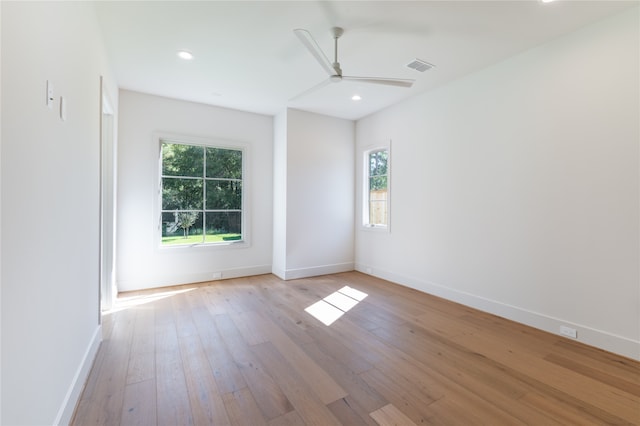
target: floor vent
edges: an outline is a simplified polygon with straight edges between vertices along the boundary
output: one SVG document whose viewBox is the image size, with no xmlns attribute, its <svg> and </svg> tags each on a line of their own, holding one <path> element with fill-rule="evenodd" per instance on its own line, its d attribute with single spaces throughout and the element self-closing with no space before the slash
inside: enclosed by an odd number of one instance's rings
<svg viewBox="0 0 640 426">
<path fill-rule="evenodd" d="M 435 67 L 435 65 L 426 62 L 419 59 L 414 59 L 414 60 L 407 64 L 406 66 L 409 68 L 414 69 L 420 72 L 424 72 L 431 69 Z"/>
</svg>

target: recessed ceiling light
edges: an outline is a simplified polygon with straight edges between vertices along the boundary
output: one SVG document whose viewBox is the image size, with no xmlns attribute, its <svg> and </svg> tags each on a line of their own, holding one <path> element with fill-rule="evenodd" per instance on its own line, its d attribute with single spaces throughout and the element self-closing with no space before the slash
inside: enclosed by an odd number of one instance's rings
<svg viewBox="0 0 640 426">
<path fill-rule="evenodd" d="M 550 3 L 554 1 L 555 0 L 539 0 L 543 3 Z"/>
<path fill-rule="evenodd" d="M 351 99 L 354 101 L 358 101 L 362 99 L 360 95 L 354 94 L 356 95 L 353 95 Z"/>
<path fill-rule="evenodd" d="M 185 60 L 189 60 L 193 59 L 193 54 L 190 52 L 185 50 L 181 50 L 177 52 L 178 57 Z"/>
</svg>

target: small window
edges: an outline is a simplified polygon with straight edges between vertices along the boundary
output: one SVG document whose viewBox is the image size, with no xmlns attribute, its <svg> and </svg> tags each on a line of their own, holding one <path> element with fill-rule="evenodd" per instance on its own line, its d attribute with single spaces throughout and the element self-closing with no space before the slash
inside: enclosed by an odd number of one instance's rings
<svg viewBox="0 0 640 426">
<path fill-rule="evenodd" d="M 161 140 L 161 246 L 230 243 L 243 240 L 242 224 L 243 220 L 243 151 L 238 149 L 186 144 Z"/>
<path fill-rule="evenodd" d="M 365 182 L 364 219 L 364 225 L 371 227 L 388 227 L 389 205 L 389 148 L 369 150 L 365 154 Z"/>
</svg>

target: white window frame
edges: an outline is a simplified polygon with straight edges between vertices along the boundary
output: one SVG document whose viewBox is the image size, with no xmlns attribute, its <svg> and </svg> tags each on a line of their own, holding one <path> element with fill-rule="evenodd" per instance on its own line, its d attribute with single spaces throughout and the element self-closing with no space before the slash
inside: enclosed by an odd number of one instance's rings
<svg viewBox="0 0 640 426">
<path fill-rule="evenodd" d="M 392 169 L 391 164 L 392 160 L 391 141 L 385 144 L 366 147 L 363 152 L 362 163 L 362 214 L 361 227 L 366 230 L 390 232 L 391 216 L 391 179 Z M 369 157 L 372 152 L 387 151 L 387 225 L 369 223 L 369 204 L 370 206 L 369 198 L 370 194 L 369 189 Z"/>
<path fill-rule="evenodd" d="M 154 177 L 156 188 L 154 195 L 153 224 L 154 242 L 155 247 L 161 251 L 171 250 L 200 249 L 215 250 L 235 248 L 245 248 L 250 246 L 250 237 L 251 233 L 250 226 L 250 189 L 249 185 L 250 179 L 249 173 L 250 167 L 250 145 L 246 142 L 209 138 L 204 138 L 189 136 L 164 133 L 158 133 L 153 135 L 153 150 L 155 158 Z M 162 142 L 236 150 L 242 151 L 242 199 L 241 218 L 242 240 L 210 243 L 205 242 L 190 244 L 162 245 Z"/>
</svg>

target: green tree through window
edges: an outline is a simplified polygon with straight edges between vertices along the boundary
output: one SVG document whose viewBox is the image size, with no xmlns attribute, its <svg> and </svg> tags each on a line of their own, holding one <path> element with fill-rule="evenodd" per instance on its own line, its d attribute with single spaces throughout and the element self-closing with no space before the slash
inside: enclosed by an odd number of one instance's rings
<svg viewBox="0 0 640 426">
<path fill-rule="evenodd" d="M 242 220 L 243 154 L 242 150 L 161 141 L 161 174 L 162 198 L 161 203 L 162 245 L 215 243 L 242 240 Z"/>
<path fill-rule="evenodd" d="M 388 222 L 388 164 L 389 152 L 386 148 L 379 150 L 375 150 L 367 152 L 368 165 L 367 176 L 368 182 L 367 201 L 368 215 L 366 224 L 370 226 L 387 226 Z"/>
</svg>

